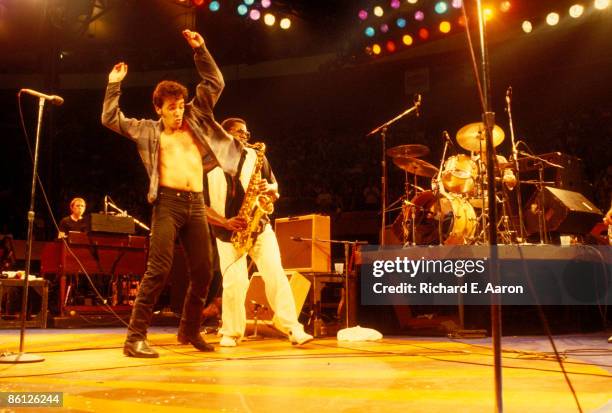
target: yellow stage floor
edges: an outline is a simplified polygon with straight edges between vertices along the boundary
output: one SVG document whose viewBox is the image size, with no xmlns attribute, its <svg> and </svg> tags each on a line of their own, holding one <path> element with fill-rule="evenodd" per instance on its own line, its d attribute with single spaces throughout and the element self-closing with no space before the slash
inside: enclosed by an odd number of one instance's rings
<svg viewBox="0 0 612 413">
<path fill-rule="evenodd" d="M 276 339 L 244 342 L 235 348 L 219 348 L 213 353 L 201 353 L 189 346 L 176 344 L 172 329 L 154 329 L 150 339 L 162 356 L 158 359 L 133 359 L 121 355 L 124 331 L 120 329 L 69 330 L 42 330 L 26 335 L 26 352 L 45 356 L 45 362 L 29 364 L 0 364 L 0 390 L 4 392 L 27 391 L 63 391 L 63 411 L 84 412 L 311 412 L 446 412 L 494 412 L 492 352 L 489 346 L 436 338 L 385 338 L 381 342 L 361 343 L 341 343 L 332 338 L 316 340 L 302 347 L 291 346 L 287 341 Z M 505 412 L 574 412 L 578 410 L 556 360 L 548 354 L 512 350 L 504 344 L 503 363 L 503 392 Z M 608 362 L 607 369 L 584 360 L 566 358 L 565 365 L 584 412 L 611 412 L 612 376 L 610 372 L 610 347 L 604 340 L 599 349 Z M 14 330 L 0 332 L 0 351 L 17 351 L 20 333 Z M 211 343 L 219 340 L 215 337 L 206 337 Z M 31 408 L 35 412 L 48 410 Z"/>
</svg>

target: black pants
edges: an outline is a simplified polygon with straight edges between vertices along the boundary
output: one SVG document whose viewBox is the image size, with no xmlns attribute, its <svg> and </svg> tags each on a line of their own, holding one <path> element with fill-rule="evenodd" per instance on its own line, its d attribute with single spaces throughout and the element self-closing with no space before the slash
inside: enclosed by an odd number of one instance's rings
<svg viewBox="0 0 612 413">
<path fill-rule="evenodd" d="M 190 280 L 184 303 L 179 331 L 191 337 L 199 332 L 202 309 L 207 295 L 211 277 L 211 247 L 209 230 L 206 219 L 204 202 L 202 193 L 185 192 L 162 187 L 153 210 L 151 235 L 147 268 L 140 285 L 128 328 L 127 341 L 146 340 L 147 329 L 151 323 L 153 308 L 168 279 L 172 264 L 176 238 L 180 237 L 185 253 Z"/>
</svg>

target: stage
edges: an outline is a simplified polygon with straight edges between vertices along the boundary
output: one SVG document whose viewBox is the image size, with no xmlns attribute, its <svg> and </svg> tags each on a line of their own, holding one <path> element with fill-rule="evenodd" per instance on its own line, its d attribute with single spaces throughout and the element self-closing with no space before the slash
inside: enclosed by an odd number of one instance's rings
<svg viewBox="0 0 612 413">
<path fill-rule="evenodd" d="M 318 339 L 302 347 L 291 346 L 287 341 L 277 339 L 243 342 L 236 348 L 217 348 L 214 353 L 200 353 L 190 346 L 176 344 L 174 327 L 155 327 L 150 334 L 150 341 L 160 353 L 160 359 L 135 359 L 122 356 L 123 328 L 72 330 L 46 329 L 27 331 L 26 352 L 44 356 L 46 361 L 39 363 L 0 366 L 0 390 L 4 392 L 26 391 L 31 392 L 52 391 L 63 392 L 64 409 L 68 411 L 231 412 L 379 412 L 481 412 L 494 410 L 493 361 L 490 339 L 454 340 L 443 338 L 385 337 L 381 342 L 341 343 L 334 338 Z M 505 337 L 502 342 L 504 406 L 506 412 L 577 412 L 577 408 L 546 337 Z M 612 412 L 612 353 L 605 333 L 598 334 L 557 336 L 554 340 L 561 354 L 566 356 L 564 364 L 584 412 Z M 17 351 L 19 342 L 19 330 L 0 331 L 0 351 Z M 208 335 L 208 341 L 218 342 L 218 338 Z"/>
</svg>

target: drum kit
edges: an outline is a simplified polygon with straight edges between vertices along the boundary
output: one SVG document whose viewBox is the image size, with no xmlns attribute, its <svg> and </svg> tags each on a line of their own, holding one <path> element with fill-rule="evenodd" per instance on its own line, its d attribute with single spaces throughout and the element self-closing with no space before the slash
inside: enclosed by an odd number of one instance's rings
<svg viewBox="0 0 612 413">
<path fill-rule="evenodd" d="M 439 168 L 421 159 L 431 152 L 426 145 L 410 144 L 390 148 L 386 152 L 396 166 L 405 172 L 405 192 L 393 205 L 401 202 L 401 212 L 392 226 L 393 231 L 404 245 L 469 245 L 485 243 L 488 223 L 485 151 L 486 147 L 484 127 L 482 123 L 472 123 L 460 128 L 456 135 L 456 143 L 470 154 L 458 154 L 446 157 L 446 146 Z M 516 231 L 510 229 L 507 190 L 513 190 L 517 182 L 513 172 L 513 166 L 503 156 L 496 156 L 495 183 L 501 187 L 496 197 L 502 211 L 498 224 L 499 234 L 502 242 L 509 243 L 516 238 Z M 493 128 L 493 145 L 497 148 L 504 140 L 504 132 L 498 125 Z M 417 185 L 417 177 L 425 178 L 431 181 L 431 189 L 425 189 Z M 447 134 L 447 141 L 452 144 Z"/>
</svg>

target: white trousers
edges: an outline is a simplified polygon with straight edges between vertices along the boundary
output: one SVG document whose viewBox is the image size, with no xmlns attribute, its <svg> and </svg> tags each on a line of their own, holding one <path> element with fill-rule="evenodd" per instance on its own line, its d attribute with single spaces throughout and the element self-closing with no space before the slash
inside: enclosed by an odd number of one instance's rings
<svg viewBox="0 0 612 413">
<path fill-rule="evenodd" d="M 297 318 L 294 298 L 286 275 L 281 262 L 279 246 L 274 232 L 268 223 L 263 232 L 258 236 L 254 245 L 247 253 L 253 259 L 261 275 L 265 285 L 265 292 L 268 302 L 283 330 L 303 329 Z M 216 239 L 220 261 L 220 268 L 223 278 L 222 311 L 222 326 L 219 332 L 223 335 L 238 338 L 243 337 L 246 327 L 246 313 L 245 304 L 246 296 L 249 285 L 246 254 L 240 257 L 231 242 L 226 242 Z"/>
</svg>

